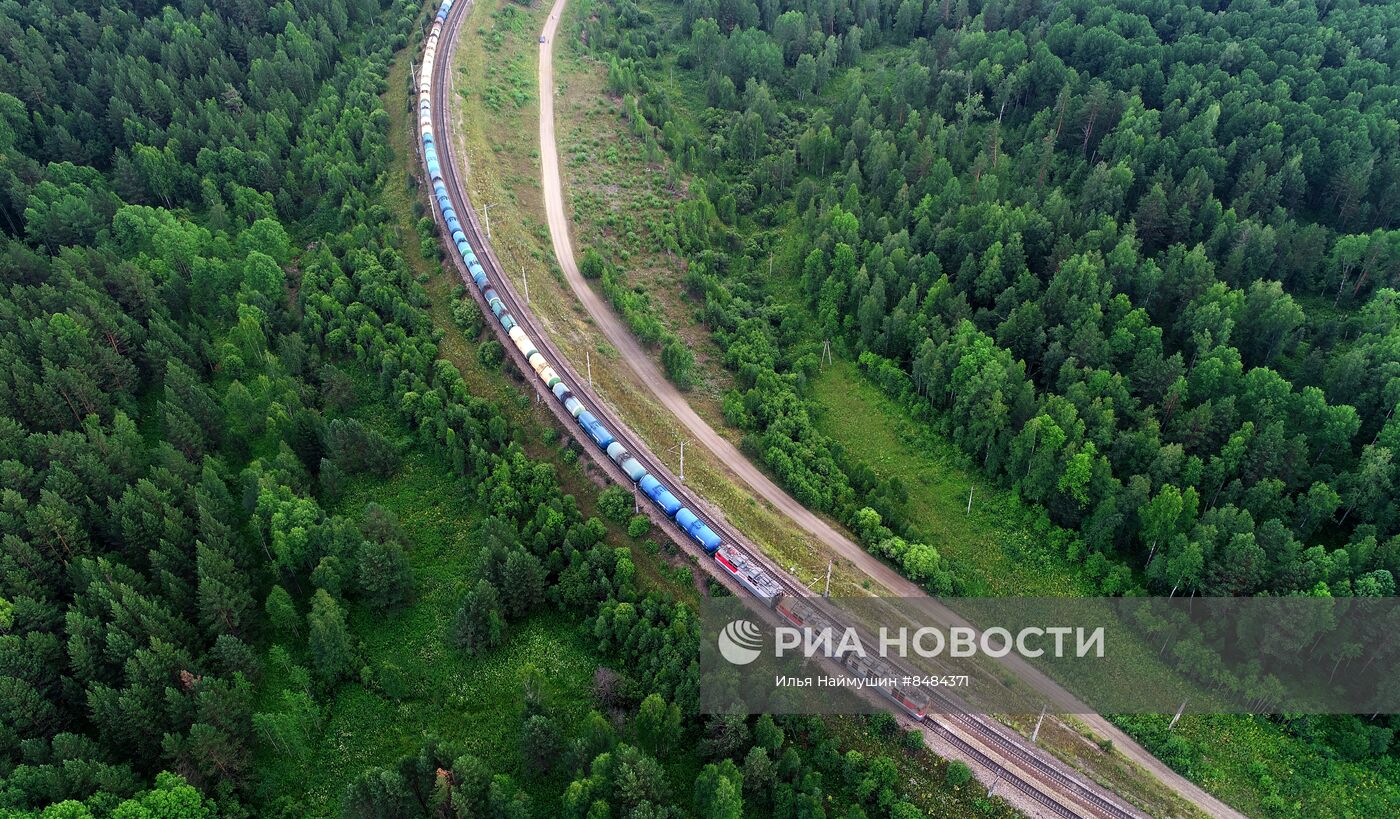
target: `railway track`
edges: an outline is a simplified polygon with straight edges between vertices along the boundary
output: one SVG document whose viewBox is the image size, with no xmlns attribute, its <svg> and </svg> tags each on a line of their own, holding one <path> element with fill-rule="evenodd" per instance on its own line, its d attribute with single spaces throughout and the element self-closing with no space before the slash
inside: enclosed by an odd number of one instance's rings
<svg viewBox="0 0 1400 819">
<path fill-rule="evenodd" d="M 949 709 L 944 712 L 950 720 L 964 724 L 978 734 L 979 738 L 989 741 L 1006 756 L 1018 760 L 1024 765 L 1034 770 L 1038 775 L 1092 808 L 1097 815 L 1119 819 L 1129 819 L 1140 815 L 1109 799 L 1077 778 L 1050 764 L 1015 738 L 1008 736 L 1002 731 L 949 702 Z"/>
<path fill-rule="evenodd" d="M 733 529 L 718 510 L 683 484 L 573 369 L 514 288 L 495 255 L 460 178 L 451 139 L 452 59 L 459 30 L 471 6 L 470 0 L 456 0 L 443 21 L 431 73 L 431 122 L 440 161 L 440 174 L 467 239 L 506 308 L 573 392 L 651 474 L 663 482 L 684 504 L 702 515 L 710 526 L 726 543 L 733 543 L 781 584 L 786 594 L 805 598 L 807 588 L 776 567 L 741 533 Z M 1069 819 L 1096 816 L 1108 819 L 1136 819 L 1143 816 L 1073 775 L 1060 763 L 1006 735 L 987 718 L 967 712 L 951 698 L 937 694 L 944 705 L 941 714 L 925 716 L 917 726 L 944 741 L 969 760 L 1011 786 L 1051 814 Z M 633 482 L 586 434 L 540 379 L 531 377 L 533 368 L 499 321 L 487 321 L 513 361 L 566 430 L 612 480 L 625 487 Z M 677 544 L 700 555 L 700 565 L 737 594 L 746 592 L 729 574 L 715 570 L 713 563 L 686 532 L 648 502 L 639 505 Z M 451 232 L 442 211 L 433 206 L 434 219 L 447 246 L 449 259 L 479 306 L 490 319 L 495 316 L 450 238 Z M 417 144 L 422 163 L 428 162 L 422 141 Z"/>
</svg>

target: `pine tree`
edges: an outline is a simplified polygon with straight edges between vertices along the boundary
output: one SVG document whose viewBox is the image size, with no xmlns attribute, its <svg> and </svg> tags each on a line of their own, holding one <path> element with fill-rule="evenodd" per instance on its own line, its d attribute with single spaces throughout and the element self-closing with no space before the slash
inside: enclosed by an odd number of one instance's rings
<svg viewBox="0 0 1400 819">
<path fill-rule="evenodd" d="M 237 636 L 242 635 L 248 614 L 255 608 L 247 577 L 237 570 L 233 561 L 202 543 L 197 546 L 198 605 L 201 622 L 211 637 L 227 634 Z"/>
<path fill-rule="evenodd" d="M 354 660 L 354 651 L 341 607 L 330 594 L 320 588 L 312 598 L 311 609 L 308 615 L 308 644 L 316 671 L 324 684 L 333 685 L 349 674 Z"/>
<path fill-rule="evenodd" d="M 453 625 L 453 638 L 456 645 L 470 654 L 481 653 L 500 644 L 504 637 L 505 622 L 501 614 L 497 590 L 489 581 L 482 579 L 465 597 L 455 617 Z"/>
<path fill-rule="evenodd" d="M 378 608 L 392 608 L 403 604 L 412 592 L 413 578 L 407 557 L 397 542 L 368 540 L 362 543 L 359 549 L 357 561 L 357 584 L 360 595 L 372 605 Z"/>
<path fill-rule="evenodd" d="M 264 608 L 274 632 L 280 637 L 299 636 L 301 632 L 300 623 L 300 616 L 290 595 L 281 585 L 275 585 L 268 594 Z"/>
<path fill-rule="evenodd" d="M 526 551 L 515 549 L 506 560 L 501 576 L 504 614 L 510 619 L 517 619 L 529 613 L 543 600 L 545 588 L 545 570 L 538 558 Z"/>
</svg>

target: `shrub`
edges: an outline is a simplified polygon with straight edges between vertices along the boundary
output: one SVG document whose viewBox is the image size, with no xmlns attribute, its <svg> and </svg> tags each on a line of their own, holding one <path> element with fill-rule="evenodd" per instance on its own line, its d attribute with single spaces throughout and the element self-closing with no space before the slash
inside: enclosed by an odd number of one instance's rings
<svg viewBox="0 0 1400 819">
<path fill-rule="evenodd" d="M 494 369 L 499 368 L 504 359 L 504 349 L 501 344 L 493 339 L 483 342 L 478 351 L 478 361 L 485 367 L 489 369 Z"/>
<path fill-rule="evenodd" d="M 669 378 L 678 386 L 684 389 L 693 385 L 693 377 L 694 355 L 690 348 L 680 339 L 674 337 L 667 341 L 662 351 L 661 359 Z"/>
<path fill-rule="evenodd" d="M 452 317 L 454 322 L 469 339 L 475 339 L 480 335 L 482 328 L 481 312 L 477 308 L 476 304 L 470 298 L 461 298 L 452 305 Z"/>
<path fill-rule="evenodd" d="M 601 515 L 605 518 L 619 524 L 627 524 L 634 508 L 633 496 L 623 486 L 611 485 L 601 493 L 598 500 L 598 508 Z"/>
<path fill-rule="evenodd" d="M 608 262 L 593 247 L 585 251 L 579 270 L 586 279 L 600 279 L 610 266 Z"/>
</svg>

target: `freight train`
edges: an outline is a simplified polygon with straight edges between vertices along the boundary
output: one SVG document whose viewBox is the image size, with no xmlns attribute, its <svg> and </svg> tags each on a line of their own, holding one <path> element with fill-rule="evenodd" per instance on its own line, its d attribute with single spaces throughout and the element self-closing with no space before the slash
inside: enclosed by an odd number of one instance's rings
<svg viewBox="0 0 1400 819">
<path fill-rule="evenodd" d="M 787 592 L 783 584 L 736 544 L 726 543 L 698 513 L 685 505 L 667 485 L 648 470 L 585 405 L 548 361 L 513 315 L 490 281 L 452 203 L 435 140 L 432 104 L 434 69 L 446 22 L 455 3 L 467 0 L 444 0 L 437 12 L 425 44 L 418 88 L 419 125 L 424 160 L 432 187 L 434 200 L 452 241 L 487 306 L 536 375 L 593 442 L 623 471 L 639 490 L 714 560 L 715 564 L 767 606 L 777 610 L 790 621 L 799 623 L 812 616 L 812 608 Z M 927 704 L 905 696 L 892 696 L 881 689 L 884 694 L 917 719 L 923 719 Z M 851 660 L 844 660 L 859 675 L 868 670 L 851 666 Z"/>
</svg>

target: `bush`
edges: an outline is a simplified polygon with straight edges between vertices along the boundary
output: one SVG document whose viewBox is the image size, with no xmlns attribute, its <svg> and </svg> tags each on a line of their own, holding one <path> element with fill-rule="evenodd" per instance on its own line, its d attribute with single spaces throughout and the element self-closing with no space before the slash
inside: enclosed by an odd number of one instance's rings
<svg viewBox="0 0 1400 819">
<path fill-rule="evenodd" d="M 619 524 L 627 524 L 634 509 L 634 502 L 631 493 L 623 487 L 618 485 L 611 485 L 599 495 L 598 506 L 600 514 L 605 518 Z"/>
<path fill-rule="evenodd" d="M 905 750 L 912 753 L 917 751 L 925 747 L 924 737 L 921 731 L 917 729 L 910 729 L 903 732 L 900 740 Z"/>
<path fill-rule="evenodd" d="M 504 349 L 501 344 L 493 339 L 483 342 L 478 350 L 478 359 L 482 366 L 491 369 L 495 369 L 499 368 L 504 359 Z"/>
<path fill-rule="evenodd" d="M 437 258 L 440 249 L 435 222 L 431 217 L 424 216 L 416 222 L 416 228 L 419 239 L 419 250 L 423 258 L 431 260 Z"/>
<path fill-rule="evenodd" d="M 678 386 L 684 389 L 693 385 L 693 377 L 694 355 L 690 348 L 680 339 L 674 337 L 667 341 L 662 351 L 661 359 L 669 378 Z"/>
<path fill-rule="evenodd" d="M 454 322 L 469 339 L 475 339 L 480 335 L 482 328 L 482 316 L 475 303 L 470 298 L 461 298 L 452 305 L 452 317 Z"/>
<path fill-rule="evenodd" d="M 869 719 L 870 727 L 880 733 L 883 737 L 887 738 L 891 737 L 898 728 L 898 722 L 891 713 L 881 711 L 871 715 Z"/>
<path fill-rule="evenodd" d="M 959 760 L 955 760 L 949 763 L 945 775 L 945 780 L 948 785 L 952 787 L 959 787 L 968 782 L 972 779 L 972 771 L 965 763 Z"/>
<path fill-rule="evenodd" d="M 650 531 L 651 525 L 649 519 L 644 515 L 639 514 L 632 517 L 627 526 L 627 531 L 628 535 L 634 538 L 642 537 Z"/>
<path fill-rule="evenodd" d="M 589 248 L 585 252 L 580 265 L 580 272 L 586 279 L 600 279 L 610 266 L 606 259 L 593 248 Z"/>
</svg>

